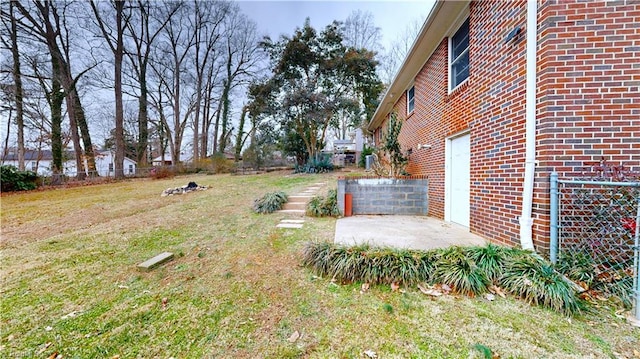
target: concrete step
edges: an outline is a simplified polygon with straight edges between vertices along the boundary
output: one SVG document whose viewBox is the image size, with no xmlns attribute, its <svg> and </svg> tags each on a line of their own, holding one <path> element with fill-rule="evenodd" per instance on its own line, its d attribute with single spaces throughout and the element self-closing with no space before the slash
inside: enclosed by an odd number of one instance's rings
<svg viewBox="0 0 640 359">
<path fill-rule="evenodd" d="M 306 202 L 287 202 L 283 205 L 283 209 L 286 210 L 305 210 L 306 208 Z"/>
<path fill-rule="evenodd" d="M 306 212 L 305 210 L 293 209 L 285 209 L 277 211 L 278 213 L 291 214 L 291 215 L 304 216 Z"/>
<path fill-rule="evenodd" d="M 303 227 L 303 224 L 299 223 L 281 223 L 276 226 L 278 228 L 299 229 Z"/>
<path fill-rule="evenodd" d="M 305 220 L 301 219 L 284 219 L 279 222 L 281 223 L 288 223 L 301 224 L 305 222 Z"/>
<path fill-rule="evenodd" d="M 288 196 L 288 202 L 307 202 L 315 196 L 312 195 L 291 195 L 293 196 Z"/>
</svg>

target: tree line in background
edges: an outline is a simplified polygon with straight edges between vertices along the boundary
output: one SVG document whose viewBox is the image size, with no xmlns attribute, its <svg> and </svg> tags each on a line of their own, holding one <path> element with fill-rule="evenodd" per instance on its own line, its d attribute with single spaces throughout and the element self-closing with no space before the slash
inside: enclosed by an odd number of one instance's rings
<svg viewBox="0 0 640 359">
<path fill-rule="evenodd" d="M 76 168 L 95 172 L 95 144 L 90 132 L 102 126 L 107 134 L 104 146 L 114 151 L 114 176 L 124 177 L 123 162 L 125 156 L 135 159 L 140 167 L 148 166 L 153 155 L 179 164 L 185 147 L 194 163 L 216 153 L 231 153 L 238 161 L 243 153 L 257 161 L 278 148 L 302 162 L 317 155 L 323 147 L 329 132 L 341 140 L 353 129 L 361 126 L 374 111 L 384 86 L 379 77 L 380 69 L 397 67 L 397 55 L 380 56 L 380 29 L 375 27 L 371 13 L 355 12 L 344 22 L 334 22 L 319 32 L 307 22 L 290 37 L 282 36 L 277 41 L 259 36 L 255 22 L 242 13 L 237 4 L 226 1 L 182 1 L 160 2 L 145 0 L 103 1 L 61 1 L 22 0 L 4 2 L 0 5 L 2 54 L 0 83 L 3 101 L 1 111 L 8 119 L 4 146 L 6 155 L 11 129 L 15 128 L 16 145 L 20 170 L 24 170 L 24 151 L 29 146 L 53 151 L 52 174 L 62 174 L 65 148 L 72 146 Z M 86 172 L 79 170 L 78 177 L 82 178 Z"/>
</svg>

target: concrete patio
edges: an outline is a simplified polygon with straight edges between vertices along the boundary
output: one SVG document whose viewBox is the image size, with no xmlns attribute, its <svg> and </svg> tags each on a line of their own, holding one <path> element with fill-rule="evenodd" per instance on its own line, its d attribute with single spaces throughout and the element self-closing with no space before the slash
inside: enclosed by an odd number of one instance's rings
<svg viewBox="0 0 640 359">
<path fill-rule="evenodd" d="M 487 242 L 481 237 L 469 232 L 467 228 L 453 223 L 449 223 L 430 217 L 423 216 L 377 215 L 360 215 L 337 219 L 334 242 L 345 245 L 368 244 L 375 246 L 381 246 L 424 250 L 459 245 L 467 246 L 476 245 L 483 245 Z"/>
</svg>

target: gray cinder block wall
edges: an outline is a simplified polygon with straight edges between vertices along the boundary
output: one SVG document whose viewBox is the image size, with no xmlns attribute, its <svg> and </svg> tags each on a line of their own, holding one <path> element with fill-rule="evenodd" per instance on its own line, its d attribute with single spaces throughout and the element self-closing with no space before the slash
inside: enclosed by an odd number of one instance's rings
<svg viewBox="0 0 640 359">
<path fill-rule="evenodd" d="M 428 209 L 428 178 L 424 175 L 398 178 L 339 178 L 337 192 L 338 200 L 338 205 L 343 215 L 345 207 L 345 194 L 349 193 L 353 196 L 352 203 L 352 209 L 353 215 L 363 215 L 367 214 L 374 215 L 427 215 Z"/>
</svg>

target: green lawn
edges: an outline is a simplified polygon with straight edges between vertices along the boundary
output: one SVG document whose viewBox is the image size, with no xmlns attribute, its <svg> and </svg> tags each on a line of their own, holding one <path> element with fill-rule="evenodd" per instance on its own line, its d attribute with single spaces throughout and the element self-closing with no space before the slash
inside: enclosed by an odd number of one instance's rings
<svg viewBox="0 0 640 359">
<path fill-rule="evenodd" d="M 162 180 L 138 180 L 101 185 L 6 195 L 1 198 L 2 241 L 1 262 L 0 358 L 48 357 L 57 352 L 65 358 L 296 358 L 366 358 L 365 350 L 375 352 L 379 358 L 483 358 L 479 346 L 487 347 L 502 358 L 640 358 L 640 329 L 631 327 L 603 302 L 596 313 L 570 318 L 508 298 L 490 302 L 484 299 L 450 296 L 431 298 L 410 287 L 398 293 L 379 285 L 361 294 L 359 283 L 343 285 L 318 277 L 300 265 L 301 248 L 307 240 L 332 240 L 336 219 L 307 219 L 303 229 L 281 230 L 275 227 L 284 214 L 257 215 L 251 212 L 252 200 L 277 189 L 293 194 L 313 183 L 324 181 L 335 187 L 334 175 L 290 175 L 281 172 L 254 176 L 193 176 Z M 165 250 L 176 254 L 175 260 L 150 272 L 139 272 L 135 265 Z M 164 188 L 184 185 L 192 180 L 211 189 L 180 196 L 159 197 Z"/>
</svg>

